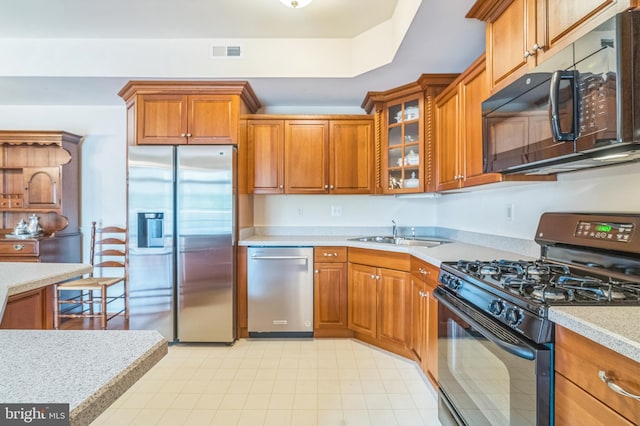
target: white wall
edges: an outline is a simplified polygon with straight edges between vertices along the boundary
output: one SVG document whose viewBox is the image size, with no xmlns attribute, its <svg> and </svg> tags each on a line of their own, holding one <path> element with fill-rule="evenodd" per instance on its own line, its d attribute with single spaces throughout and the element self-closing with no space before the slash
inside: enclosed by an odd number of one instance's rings
<svg viewBox="0 0 640 426">
<path fill-rule="evenodd" d="M 254 222 L 256 226 L 276 226 L 280 227 L 289 226 L 295 227 L 300 226 L 324 227 L 331 226 L 349 227 L 364 226 L 391 226 L 391 221 L 395 220 L 398 226 L 433 226 L 436 219 L 435 203 L 434 199 L 424 198 L 396 198 L 392 196 L 338 195 L 259 195 L 254 197 Z M 331 216 L 333 206 L 341 208 L 342 216 Z"/>
<path fill-rule="evenodd" d="M 437 200 L 437 226 L 528 239 L 533 239 L 541 212 L 550 211 L 627 212 L 640 213 L 640 162 L 631 164 L 612 166 L 558 175 L 558 181 L 523 185 L 507 189 L 483 190 L 470 193 L 445 195 Z M 513 221 L 507 221 L 506 216 L 507 205 L 513 205 Z"/>
<path fill-rule="evenodd" d="M 80 146 L 81 158 L 81 176 L 80 180 L 81 196 L 81 210 L 80 223 L 83 234 L 88 236 L 92 219 L 104 224 L 125 225 L 126 221 L 126 116 L 124 107 L 84 106 L 0 106 L 0 128 L 7 130 L 62 130 L 84 136 Z"/>
</svg>

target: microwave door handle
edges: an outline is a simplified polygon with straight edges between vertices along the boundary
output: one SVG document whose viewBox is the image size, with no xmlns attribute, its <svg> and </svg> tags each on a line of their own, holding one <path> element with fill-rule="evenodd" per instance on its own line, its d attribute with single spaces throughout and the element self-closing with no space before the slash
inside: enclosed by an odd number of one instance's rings
<svg viewBox="0 0 640 426">
<path fill-rule="evenodd" d="M 550 86 L 549 101 L 551 128 L 554 141 L 574 141 L 576 138 L 575 130 L 577 127 L 576 122 L 578 118 L 578 101 L 577 96 L 578 72 L 574 70 L 568 71 L 564 71 L 560 70 L 553 73 L 551 79 Z M 570 80 L 572 96 L 572 128 L 567 132 L 562 131 L 560 123 L 560 113 L 559 98 L 560 84 L 562 80 Z"/>
</svg>

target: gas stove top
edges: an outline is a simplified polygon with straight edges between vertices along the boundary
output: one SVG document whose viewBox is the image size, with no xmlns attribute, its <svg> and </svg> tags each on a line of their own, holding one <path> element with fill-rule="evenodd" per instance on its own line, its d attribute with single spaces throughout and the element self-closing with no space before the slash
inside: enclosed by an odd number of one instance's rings
<svg viewBox="0 0 640 426">
<path fill-rule="evenodd" d="M 587 304 L 591 305 L 604 304 L 640 304 L 640 281 L 623 281 L 610 277 L 588 275 L 584 271 L 573 269 L 568 266 L 543 260 L 532 261 L 516 260 L 471 261 L 461 260 L 450 266 L 469 276 L 486 281 L 497 288 L 502 289 L 527 300 L 531 303 L 535 303 L 552 305 L 557 304 Z"/>
<path fill-rule="evenodd" d="M 537 260 L 463 260 L 442 263 L 439 279 L 441 291 L 456 297 L 471 308 L 482 311 L 498 322 L 514 330 L 537 343 L 553 342 L 553 324 L 547 319 L 549 306 L 564 305 L 640 306 L 640 215 L 624 214 L 620 215 L 575 213 L 544 213 L 541 218 L 536 234 L 536 242 L 541 245 L 541 257 Z"/>
</svg>

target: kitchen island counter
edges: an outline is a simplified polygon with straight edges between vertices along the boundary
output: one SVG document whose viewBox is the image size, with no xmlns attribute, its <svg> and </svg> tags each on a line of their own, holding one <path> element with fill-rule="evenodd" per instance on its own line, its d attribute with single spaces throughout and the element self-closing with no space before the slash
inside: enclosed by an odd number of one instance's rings
<svg viewBox="0 0 640 426">
<path fill-rule="evenodd" d="M 70 425 L 87 425 L 97 417 L 167 353 L 167 342 L 157 331 L 75 330 L 62 331 L 44 330 L 0 330 L 0 403 L 36 404 L 69 403 Z"/>
<path fill-rule="evenodd" d="M 92 266 L 88 264 L 70 263 L 31 263 L 9 262 L 2 262 L 0 265 L 0 319 L 1 321 L 8 297 L 17 294 L 25 292 L 61 282 L 91 272 Z"/>
</svg>

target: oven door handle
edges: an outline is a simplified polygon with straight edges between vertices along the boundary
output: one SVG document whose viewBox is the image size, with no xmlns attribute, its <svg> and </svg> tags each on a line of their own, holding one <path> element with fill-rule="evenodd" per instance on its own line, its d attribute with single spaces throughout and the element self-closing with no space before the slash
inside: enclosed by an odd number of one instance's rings
<svg viewBox="0 0 640 426">
<path fill-rule="evenodd" d="M 501 339 L 475 320 L 459 310 L 445 298 L 449 295 L 447 295 L 435 290 L 434 295 L 437 300 L 481 333 L 484 337 L 497 345 L 501 348 L 513 355 L 528 360 L 535 360 L 536 356 L 536 351 L 528 347 L 514 344 Z"/>
</svg>

